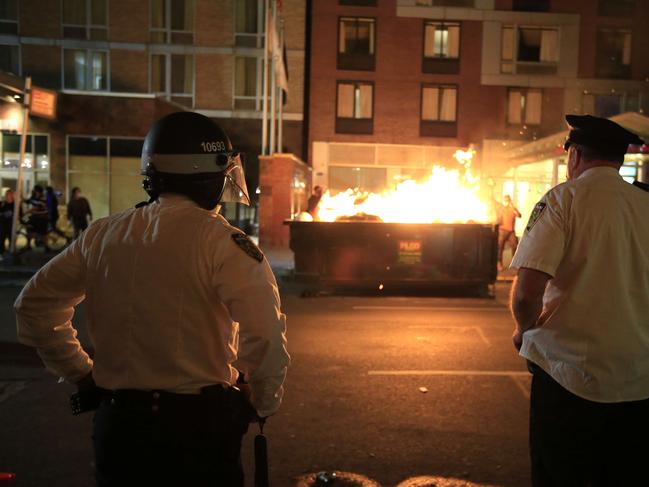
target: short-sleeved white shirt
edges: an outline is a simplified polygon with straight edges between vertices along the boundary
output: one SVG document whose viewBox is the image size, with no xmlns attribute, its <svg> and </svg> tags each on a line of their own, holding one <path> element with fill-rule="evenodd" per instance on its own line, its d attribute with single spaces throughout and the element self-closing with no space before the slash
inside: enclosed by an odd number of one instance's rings
<svg viewBox="0 0 649 487">
<path fill-rule="evenodd" d="M 551 275 L 543 299 L 543 309 L 538 326 L 524 333 L 520 354 L 540 366 L 565 388 L 578 396 L 597 402 L 622 402 L 649 398 L 649 193 L 625 182 L 614 168 L 596 167 L 585 171 L 578 178 L 559 185 L 549 191 L 536 206 L 511 265 L 515 268 L 531 268 Z"/>
</svg>

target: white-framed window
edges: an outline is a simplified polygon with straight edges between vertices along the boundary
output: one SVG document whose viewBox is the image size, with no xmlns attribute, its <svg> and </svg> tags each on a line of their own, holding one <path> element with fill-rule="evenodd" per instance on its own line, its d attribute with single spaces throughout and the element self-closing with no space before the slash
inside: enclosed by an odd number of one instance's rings
<svg viewBox="0 0 649 487">
<path fill-rule="evenodd" d="M 360 119 L 373 119 L 373 84 L 369 82 L 351 82 L 343 81 L 338 83 L 337 88 L 337 118 Z"/>
<path fill-rule="evenodd" d="M 421 121 L 455 122 L 457 119 L 457 86 L 447 85 L 422 85 Z"/>
<path fill-rule="evenodd" d="M 235 46 L 259 48 L 263 47 L 265 30 L 264 25 L 264 0 L 238 0 L 234 2 Z"/>
<path fill-rule="evenodd" d="M 508 25 L 503 27 L 501 43 L 501 69 L 502 73 L 541 74 L 552 74 L 556 73 L 559 56 L 559 28 L 553 27 Z"/>
<path fill-rule="evenodd" d="M 192 55 L 165 53 L 167 54 L 151 54 L 151 76 L 150 80 L 151 86 L 150 92 L 163 96 L 172 101 L 181 104 L 190 108 L 194 106 L 194 56 Z"/>
<path fill-rule="evenodd" d="M 193 44 L 194 40 L 195 20 L 195 0 L 151 0 L 151 17 L 150 40 L 155 43 L 188 44 Z"/>
<path fill-rule="evenodd" d="M 448 22 L 426 21 L 424 25 L 424 57 L 429 58 L 440 58 L 455 59 L 459 58 L 460 34 L 460 24 L 456 22 Z"/>
<path fill-rule="evenodd" d="M 87 49 L 63 49 L 63 85 L 64 89 L 95 91 L 105 91 L 109 90 L 109 55 L 108 51 Z"/>
<path fill-rule="evenodd" d="M 108 0 L 63 0 L 62 5 L 62 19 L 63 37 L 68 38 L 95 40 L 107 40 L 108 36 Z"/>
<path fill-rule="evenodd" d="M 20 47 L 17 43 L 16 45 L 10 44 L 0 45 L 0 71 L 11 73 L 17 76 L 21 76 Z"/>
<path fill-rule="evenodd" d="M 522 124 L 531 125 L 538 125 L 541 123 L 542 105 L 542 91 L 538 89 L 510 88 L 508 92 L 508 113 L 507 120 L 509 124 L 516 125 Z"/>
<path fill-rule="evenodd" d="M 257 111 L 261 110 L 262 99 L 261 74 L 263 71 L 263 58 L 252 56 L 237 56 L 235 59 L 234 84 L 234 110 L 253 110 Z"/>
<path fill-rule="evenodd" d="M 18 0 L 2 0 L 0 3 L 0 34 L 17 35 L 18 33 Z"/>
</svg>

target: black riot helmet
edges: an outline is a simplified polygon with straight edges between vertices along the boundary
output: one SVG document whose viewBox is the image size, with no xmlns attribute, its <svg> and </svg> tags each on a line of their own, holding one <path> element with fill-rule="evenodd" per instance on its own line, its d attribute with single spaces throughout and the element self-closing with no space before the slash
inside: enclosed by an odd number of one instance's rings
<svg viewBox="0 0 649 487">
<path fill-rule="evenodd" d="M 237 202 L 250 205 L 240 153 L 233 151 L 229 138 L 217 124 L 207 117 L 193 112 L 177 112 L 168 115 L 157 121 L 149 131 L 144 141 L 141 160 L 141 174 L 145 176 L 143 187 L 153 200 L 165 192 L 184 194 L 206 209 L 212 209 L 222 202 Z"/>
</svg>

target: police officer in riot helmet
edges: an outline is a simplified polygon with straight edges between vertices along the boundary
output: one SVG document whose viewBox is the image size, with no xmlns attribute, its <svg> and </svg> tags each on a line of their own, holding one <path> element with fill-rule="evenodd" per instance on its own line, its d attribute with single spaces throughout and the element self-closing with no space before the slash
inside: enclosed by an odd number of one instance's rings
<svg viewBox="0 0 649 487">
<path fill-rule="evenodd" d="M 150 129 L 143 146 L 141 168 L 150 202 L 94 222 L 77 240 L 37 273 L 24 288 L 15 304 L 20 341 L 37 348 L 48 369 L 79 387 L 72 401 L 73 413 L 96 409 L 93 436 L 97 485 L 102 486 L 147 485 L 244 485 L 239 449 L 249 422 L 272 415 L 280 405 L 289 357 L 286 350 L 285 323 L 276 282 L 265 256 L 243 232 L 229 225 L 216 209 L 224 201 L 248 202 L 242 162 L 223 130 L 208 118 L 189 111 L 164 116 Z M 85 299 L 88 318 L 88 328 L 95 354 L 92 360 L 77 340 L 72 321 L 75 306 Z"/>
</svg>

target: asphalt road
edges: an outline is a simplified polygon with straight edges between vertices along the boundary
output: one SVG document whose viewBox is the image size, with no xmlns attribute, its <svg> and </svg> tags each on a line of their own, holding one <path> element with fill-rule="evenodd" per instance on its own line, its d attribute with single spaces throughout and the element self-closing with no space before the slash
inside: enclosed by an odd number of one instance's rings
<svg viewBox="0 0 649 487">
<path fill-rule="evenodd" d="M 416 479 L 423 476 L 453 477 L 482 485 L 521 486 L 530 485 L 527 443 L 527 421 L 530 378 L 510 342 L 512 321 L 505 306 L 507 284 L 498 284 L 497 299 L 368 296 L 364 297 L 304 297 L 284 293 L 284 308 L 289 320 L 289 349 L 292 359 L 282 410 L 267 423 L 272 486 L 295 486 L 301 477 L 320 471 L 352 472 L 385 486 L 433 485 Z M 91 416 L 74 418 L 67 412 L 67 397 L 73 389 L 43 371 L 36 356 L 15 344 L 14 324 L 10 306 L 18 291 L 17 282 L 0 285 L 0 470 L 17 473 L 16 486 L 92 486 Z M 243 450 L 247 472 L 252 472 L 252 441 L 255 433 L 252 427 Z M 76 321 L 84 340 L 82 312 Z M 351 485 L 340 481 L 333 485 Z"/>
</svg>

